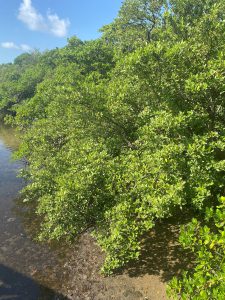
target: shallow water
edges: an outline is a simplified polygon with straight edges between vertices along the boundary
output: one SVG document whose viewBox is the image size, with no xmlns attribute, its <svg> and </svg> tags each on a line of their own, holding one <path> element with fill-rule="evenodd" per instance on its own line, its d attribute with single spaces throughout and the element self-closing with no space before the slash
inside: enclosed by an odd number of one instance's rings
<svg viewBox="0 0 225 300">
<path fill-rule="evenodd" d="M 34 212 L 24 206 L 22 201 L 19 198 L 19 192 L 25 183 L 22 179 L 17 176 L 19 170 L 24 166 L 22 161 L 13 161 L 11 158 L 12 153 L 18 145 L 18 139 L 16 138 L 13 130 L 4 127 L 0 127 L 0 300 L 14 300 L 61 299 L 60 291 L 64 288 L 67 281 L 67 276 L 63 271 L 63 266 L 66 260 L 65 256 L 69 248 L 63 249 L 63 247 L 37 243 L 33 240 L 37 224 Z"/>
</svg>

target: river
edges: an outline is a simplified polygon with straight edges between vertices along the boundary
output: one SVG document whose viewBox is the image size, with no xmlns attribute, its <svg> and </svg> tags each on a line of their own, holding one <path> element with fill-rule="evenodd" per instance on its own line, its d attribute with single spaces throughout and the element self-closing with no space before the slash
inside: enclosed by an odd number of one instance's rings
<svg viewBox="0 0 225 300">
<path fill-rule="evenodd" d="M 24 166 L 22 161 L 13 161 L 11 157 L 12 153 L 18 145 L 18 141 L 15 136 L 14 132 L 11 128 L 0 127 L 0 300 L 16 300 L 58 299 L 62 298 L 58 291 L 62 290 L 67 280 L 67 275 L 62 272 L 65 259 L 66 250 L 59 246 L 46 244 L 41 244 L 34 241 L 37 219 L 33 211 L 28 207 L 24 207 L 23 203 L 19 198 L 19 192 L 25 184 L 22 179 L 17 176 L 19 170 Z"/>
</svg>

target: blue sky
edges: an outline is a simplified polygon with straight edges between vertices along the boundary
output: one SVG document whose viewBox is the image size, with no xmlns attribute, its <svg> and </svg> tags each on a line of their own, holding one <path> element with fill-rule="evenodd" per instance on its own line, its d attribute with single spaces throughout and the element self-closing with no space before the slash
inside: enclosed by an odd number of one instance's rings
<svg viewBox="0 0 225 300">
<path fill-rule="evenodd" d="M 98 29 L 104 25 L 110 23 L 116 16 L 123 0 L 6 0 L 8 1 L 1 0 L 0 11 L 0 63 L 5 63 L 12 62 L 15 57 L 24 52 L 31 51 L 36 48 L 41 51 L 57 47 L 61 47 L 65 45 L 68 37 L 76 35 L 83 40 L 95 39 L 100 35 Z"/>
</svg>

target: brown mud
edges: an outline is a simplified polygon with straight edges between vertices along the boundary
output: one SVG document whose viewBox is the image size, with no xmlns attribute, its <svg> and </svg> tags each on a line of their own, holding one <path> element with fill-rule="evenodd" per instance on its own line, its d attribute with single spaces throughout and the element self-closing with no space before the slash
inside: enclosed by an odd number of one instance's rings
<svg viewBox="0 0 225 300">
<path fill-rule="evenodd" d="M 104 255 L 89 234 L 86 234 L 81 237 L 78 245 L 74 251 L 72 256 L 66 263 L 65 267 L 70 275 L 70 287 L 66 292 L 68 298 L 75 300 L 81 299 L 98 300 L 136 300 L 140 299 L 151 300 L 164 300 L 168 299 L 166 293 L 166 285 L 170 279 L 174 276 L 180 275 L 183 269 L 187 269 L 191 266 L 192 256 L 183 250 L 177 241 L 179 234 L 179 227 L 180 223 L 187 223 L 186 219 L 182 222 L 175 219 L 171 219 L 156 225 L 149 234 L 144 237 L 143 247 L 141 256 L 138 262 L 131 263 L 123 269 L 119 270 L 113 275 L 109 277 L 104 277 L 100 275 L 99 271 L 104 259 Z"/>
</svg>

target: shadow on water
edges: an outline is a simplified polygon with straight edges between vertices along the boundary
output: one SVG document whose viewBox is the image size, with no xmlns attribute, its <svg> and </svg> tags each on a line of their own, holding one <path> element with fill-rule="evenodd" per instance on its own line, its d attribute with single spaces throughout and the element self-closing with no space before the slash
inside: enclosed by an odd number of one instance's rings
<svg viewBox="0 0 225 300">
<path fill-rule="evenodd" d="M 52 290 L 46 287 L 40 285 L 30 278 L 10 268 L 0 264 L 0 300 L 53 300 L 69 299 L 61 294 L 56 293 Z"/>
</svg>

